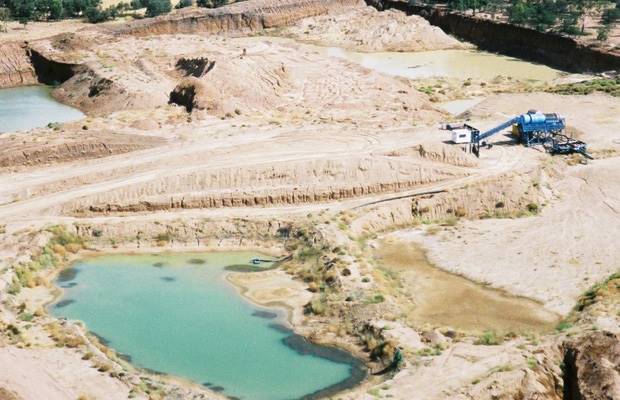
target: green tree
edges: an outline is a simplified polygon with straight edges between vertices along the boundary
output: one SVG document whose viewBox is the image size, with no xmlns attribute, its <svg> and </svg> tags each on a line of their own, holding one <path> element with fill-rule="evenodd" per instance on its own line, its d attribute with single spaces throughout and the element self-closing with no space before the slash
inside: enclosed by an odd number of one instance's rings
<svg viewBox="0 0 620 400">
<path fill-rule="evenodd" d="M 8 21 L 10 17 L 10 11 L 6 4 L 1 2 L 0 7 L 0 32 L 7 32 L 8 30 Z"/>
<path fill-rule="evenodd" d="M 519 0 L 514 1 L 509 9 L 509 22 L 516 24 L 526 24 L 529 20 L 532 13 L 532 8 L 525 1 Z"/>
<path fill-rule="evenodd" d="M 101 0 L 62 0 L 63 8 L 67 17 L 78 17 L 86 14 L 85 13 L 86 9 L 99 7 Z"/>
<path fill-rule="evenodd" d="M 10 7 L 12 16 L 25 26 L 28 22 L 33 20 L 36 16 L 35 13 L 36 9 L 36 5 L 34 0 L 13 0 Z"/>
<path fill-rule="evenodd" d="M 153 17 L 164 14 L 170 12 L 172 8 L 170 0 L 143 0 L 143 2 L 146 7 L 146 17 Z"/>
<path fill-rule="evenodd" d="M 197 5 L 201 7 L 211 8 L 215 8 L 223 6 L 229 3 L 228 2 L 227 0 L 197 0 Z"/>
<path fill-rule="evenodd" d="M 49 14 L 48 18 L 52 20 L 60 20 L 63 16 L 64 12 L 62 4 L 62 0 L 49 0 Z"/>
</svg>

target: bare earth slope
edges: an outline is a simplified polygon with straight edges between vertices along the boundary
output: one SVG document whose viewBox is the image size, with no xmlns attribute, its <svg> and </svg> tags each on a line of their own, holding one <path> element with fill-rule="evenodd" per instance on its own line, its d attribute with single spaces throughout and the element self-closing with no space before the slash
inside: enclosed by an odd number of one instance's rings
<svg viewBox="0 0 620 400">
<path fill-rule="evenodd" d="M 351 50 L 367 52 L 386 51 L 418 51 L 463 48 L 468 46 L 447 35 L 439 28 L 433 26 L 422 17 L 414 15 L 409 16 L 397 11 L 378 12 L 374 7 L 356 7 L 337 14 L 313 17 L 304 19 L 297 24 L 285 30 L 284 34 L 300 40 L 327 46 L 339 47 Z"/>
<path fill-rule="evenodd" d="M 9 42 L 7 43 L 0 43 L 0 88 L 33 84 L 37 82 L 33 67 L 31 65 L 24 45 L 17 42 Z"/>
</svg>

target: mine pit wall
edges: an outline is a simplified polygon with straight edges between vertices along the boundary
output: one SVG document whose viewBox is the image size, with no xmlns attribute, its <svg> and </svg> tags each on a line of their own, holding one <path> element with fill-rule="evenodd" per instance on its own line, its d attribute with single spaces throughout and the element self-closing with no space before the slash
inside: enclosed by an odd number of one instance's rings
<svg viewBox="0 0 620 400">
<path fill-rule="evenodd" d="M 514 175 L 505 176 L 484 181 L 457 189 L 436 193 L 422 194 L 394 201 L 379 203 L 368 209 L 351 224 L 351 230 L 356 234 L 362 234 L 366 232 L 384 232 L 418 225 L 424 222 L 441 222 L 445 220 L 462 218 L 469 219 L 500 218 L 511 218 L 526 214 L 529 205 L 538 204 L 542 195 L 529 177 Z"/>
<path fill-rule="evenodd" d="M 51 59 L 31 48 L 28 49 L 31 62 L 37 76 L 38 82 L 50 85 L 60 84 L 71 78 L 75 74 L 76 70 L 79 66 L 78 65 L 59 62 Z"/>
<path fill-rule="evenodd" d="M 411 5 L 404 1 L 390 0 L 366 0 L 366 3 L 380 10 L 395 9 L 411 14 L 420 15 L 427 19 L 431 24 L 439 27 L 446 32 L 476 45 L 481 49 L 489 51 L 542 63 L 560 69 L 571 72 L 599 72 L 615 70 L 620 70 L 620 54 L 608 52 L 599 48 L 584 45 L 569 37 L 551 33 L 545 33 L 532 29 L 507 23 L 477 18 L 430 6 Z"/>
<path fill-rule="evenodd" d="M 132 22 L 127 24 L 108 27 L 113 33 L 140 36 L 163 34 L 224 33 L 242 31 L 253 31 L 289 25 L 303 18 L 326 14 L 331 11 L 346 7 L 363 5 L 363 0 L 275 0 L 259 1 L 248 0 L 215 9 L 200 9 L 184 10 L 164 16 Z"/>
<path fill-rule="evenodd" d="M 4 88 L 31 85 L 38 83 L 36 73 L 31 63 L 27 43 L 9 42 L 0 44 L 0 88 Z"/>
<path fill-rule="evenodd" d="M 113 245 L 120 245 L 124 248 L 132 248 L 132 243 L 138 248 L 145 246 L 163 246 L 161 237 L 165 237 L 165 248 L 178 248 L 198 246 L 220 248 L 249 248 L 264 249 L 281 246 L 281 239 L 287 239 L 294 223 L 289 221 L 270 219 L 233 219 L 216 220 L 204 219 L 164 221 L 135 221 L 131 223 L 121 222 L 108 222 L 103 224 L 78 222 L 67 228 L 74 229 L 76 234 L 87 239 L 89 244 L 97 248 L 105 248 Z"/>
<path fill-rule="evenodd" d="M 32 85 L 40 83 L 47 84 L 58 84 L 67 80 L 73 76 L 78 66 L 77 65 L 58 62 L 46 57 L 32 48 L 27 42 L 10 42 L 8 43 L 0 44 L 0 88 L 5 88 Z"/>
</svg>

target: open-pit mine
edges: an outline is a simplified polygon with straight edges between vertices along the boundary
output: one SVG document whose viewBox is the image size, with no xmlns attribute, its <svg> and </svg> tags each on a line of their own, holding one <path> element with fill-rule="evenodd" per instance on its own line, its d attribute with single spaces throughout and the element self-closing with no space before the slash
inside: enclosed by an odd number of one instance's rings
<svg viewBox="0 0 620 400">
<path fill-rule="evenodd" d="M 406 2 L 347 0 L 246 0 L 214 8 L 188 6 L 154 18 L 127 18 L 93 25 L 75 20 L 8 24 L 8 32 L 0 33 L 0 400 L 233 399 L 256 400 L 315 399 L 620 400 L 620 97 L 604 92 L 569 94 L 567 86 L 617 75 L 620 52 L 572 44 L 564 61 L 549 62 L 551 45 L 564 41 L 550 34 L 530 55 L 509 24 L 495 24 L 492 36 L 475 31 L 491 28 L 470 18 L 431 14 Z"/>
</svg>

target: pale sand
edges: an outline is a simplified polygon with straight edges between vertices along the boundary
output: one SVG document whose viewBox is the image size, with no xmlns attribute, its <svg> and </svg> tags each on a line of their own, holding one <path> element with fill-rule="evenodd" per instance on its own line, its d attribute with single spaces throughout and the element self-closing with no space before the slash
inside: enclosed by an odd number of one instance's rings
<svg viewBox="0 0 620 400">
<path fill-rule="evenodd" d="M 80 395 L 88 396 L 93 399 L 105 399 L 116 400 L 127 399 L 130 388 L 117 379 L 111 377 L 106 373 L 98 372 L 96 368 L 91 366 L 91 362 L 82 360 L 79 354 L 69 348 L 46 348 L 20 349 L 13 346 L 0 347 L 0 387 L 6 387 L 13 391 L 23 400 L 58 400 L 77 399 Z M 145 395 L 137 395 L 136 399 L 147 399 Z"/>
</svg>

